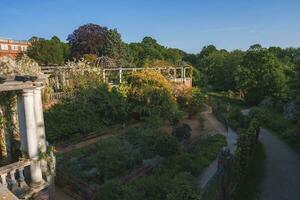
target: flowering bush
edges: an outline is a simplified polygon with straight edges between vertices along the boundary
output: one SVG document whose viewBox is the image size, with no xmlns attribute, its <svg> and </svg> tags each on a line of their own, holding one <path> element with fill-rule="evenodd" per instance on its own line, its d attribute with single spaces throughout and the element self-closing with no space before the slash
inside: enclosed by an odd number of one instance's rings
<svg viewBox="0 0 300 200">
<path fill-rule="evenodd" d="M 154 71 L 148 70 L 139 72 L 134 72 L 128 76 L 127 81 L 129 87 L 128 92 L 128 102 L 130 103 L 132 115 L 136 118 L 143 119 L 150 116 L 157 115 L 163 118 L 167 118 L 171 116 L 176 110 L 176 103 L 175 99 L 172 95 L 171 89 L 171 85 L 167 79 L 159 73 Z"/>
<path fill-rule="evenodd" d="M 93 66 L 83 59 L 82 60 L 74 61 L 70 62 L 72 61 L 67 62 L 65 66 L 71 69 L 68 71 L 69 77 L 69 83 L 64 85 L 64 90 L 68 90 L 66 91 L 77 89 L 85 89 L 89 87 L 97 87 L 102 81 L 102 72 L 101 68 Z"/>
</svg>

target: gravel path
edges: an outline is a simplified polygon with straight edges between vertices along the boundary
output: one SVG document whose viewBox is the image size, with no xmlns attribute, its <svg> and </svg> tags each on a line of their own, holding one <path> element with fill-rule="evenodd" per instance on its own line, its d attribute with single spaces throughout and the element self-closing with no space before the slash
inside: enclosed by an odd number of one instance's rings
<svg viewBox="0 0 300 200">
<path fill-rule="evenodd" d="M 55 190 L 55 194 L 54 199 L 57 200 L 76 200 L 66 194 L 65 192 L 60 189 L 61 188 L 56 187 Z"/>
<path fill-rule="evenodd" d="M 262 189 L 261 200 L 300 200 L 300 156 L 295 152 L 285 143 L 272 134 L 267 130 L 262 128 L 260 135 L 260 140 L 263 144 L 265 148 L 266 156 L 266 175 L 263 181 L 262 185 Z"/>
<path fill-rule="evenodd" d="M 237 134 L 229 127 L 228 132 L 221 122 L 219 122 L 215 116 L 213 114 L 211 109 L 210 107 L 207 111 L 202 113 L 205 120 L 208 121 L 214 132 L 217 132 L 226 136 L 227 143 L 231 153 L 234 154 L 236 147 L 237 138 Z M 207 168 L 205 168 L 200 176 L 199 186 L 202 188 L 205 188 L 211 179 L 216 173 L 218 169 L 218 163 L 216 158 Z"/>
</svg>

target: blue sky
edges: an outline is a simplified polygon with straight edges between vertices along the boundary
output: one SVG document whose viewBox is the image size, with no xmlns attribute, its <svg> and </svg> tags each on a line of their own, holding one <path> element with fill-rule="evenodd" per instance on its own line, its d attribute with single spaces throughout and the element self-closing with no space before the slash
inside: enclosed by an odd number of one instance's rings
<svg viewBox="0 0 300 200">
<path fill-rule="evenodd" d="M 300 47 L 300 0 L 104 0 L 0 0 L 0 37 L 19 39 L 28 39 L 33 35 L 46 38 L 56 35 L 63 40 L 79 26 L 86 23 L 95 23 L 112 28 L 117 28 L 126 43 L 139 41 L 145 36 L 154 37 L 157 41 L 165 46 L 179 48 L 189 52 L 199 52 L 204 45 L 213 44 L 220 48 L 231 49 L 247 49 L 251 44 L 260 43 L 264 46 Z"/>
</svg>

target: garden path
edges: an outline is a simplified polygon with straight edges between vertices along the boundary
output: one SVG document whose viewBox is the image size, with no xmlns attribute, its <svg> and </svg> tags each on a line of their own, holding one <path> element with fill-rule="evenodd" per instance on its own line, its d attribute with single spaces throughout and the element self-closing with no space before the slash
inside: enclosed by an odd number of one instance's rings
<svg viewBox="0 0 300 200">
<path fill-rule="evenodd" d="M 75 199 L 69 196 L 60 189 L 61 188 L 56 187 L 55 190 L 54 199 L 57 200 L 75 200 Z"/>
<path fill-rule="evenodd" d="M 87 135 L 82 138 L 77 139 L 72 142 L 71 142 L 68 144 L 61 145 L 57 147 L 57 152 L 58 154 L 65 153 L 69 152 L 73 150 L 88 146 L 97 142 L 100 140 L 110 137 L 114 135 L 124 134 L 130 127 L 135 127 L 139 125 L 140 124 L 133 124 L 126 127 L 124 128 L 123 126 L 119 125 L 115 125 L 108 128 L 106 128 L 101 131 L 97 132 Z"/>
<path fill-rule="evenodd" d="M 203 118 L 207 121 L 209 122 L 212 127 L 213 128 L 211 133 L 220 133 L 226 136 L 227 143 L 231 153 L 233 154 L 234 153 L 236 148 L 237 134 L 229 127 L 228 132 L 225 127 L 221 122 L 217 120 L 217 118 L 213 115 L 211 107 L 209 107 L 209 109 L 205 112 L 203 112 Z M 201 188 L 205 188 L 205 187 L 217 172 L 218 168 L 218 163 L 216 158 L 205 170 L 204 168 L 204 170 L 200 176 L 199 181 L 199 185 Z"/>
<path fill-rule="evenodd" d="M 268 130 L 264 128 L 261 128 L 260 135 L 260 140 L 264 146 L 266 155 L 266 174 L 262 183 L 261 190 L 261 200 L 300 200 L 300 155 L 289 147 L 286 143 L 274 135 Z M 245 109 L 241 111 L 244 115 L 249 115 L 249 109 Z"/>
<path fill-rule="evenodd" d="M 217 120 L 215 116 L 214 116 L 212 112 L 212 108 L 209 106 L 207 106 L 206 110 L 203 112 L 201 112 L 201 116 L 204 121 L 204 128 L 203 126 L 204 132 L 205 132 L 209 134 L 221 133 L 224 134 L 226 133 L 226 129 L 222 123 Z"/>
<path fill-rule="evenodd" d="M 260 136 L 260 140 L 265 147 L 266 157 L 266 174 L 264 179 L 262 183 L 262 187 L 261 200 L 300 200 L 300 155 L 294 151 L 284 142 L 275 136 L 267 129 L 261 128 Z"/>
</svg>

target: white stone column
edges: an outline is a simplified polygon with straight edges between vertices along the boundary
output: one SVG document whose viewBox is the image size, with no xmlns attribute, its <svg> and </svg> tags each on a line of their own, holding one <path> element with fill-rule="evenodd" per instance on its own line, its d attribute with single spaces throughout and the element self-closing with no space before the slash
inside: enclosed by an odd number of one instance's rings
<svg viewBox="0 0 300 200">
<path fill-rule="evenodd" d="M 120 69 L 119 72 L 119 82 L 121 85 L 122 81 L 122 69 Z"/>
<path fill-rule="evenodd" d="M 34 90 L 33 94 L 34 96 L 34 109 L 35 111 L 36 129 L 38 143 L 38 147 L 41 152 L 46 152 L 47 148 L 46 143 L 46 139 L 44 123 L 43 110 L 42 100 L 41 93 L 42 87 L 36 87 Z"/>
<path fill-rule="evenodd" d="M 36 126 L 36 130 L 38 145 L 39 150 L 43 153 L 44 153 L 47 151 L 47 147 L 45 130 L 43 112 L 42 97 L 41 92 L 42 94 L 42 88 L 44 87 L 36 87 L 34 90 L 33 94 L 34 96 L 34 106 L 35 114 Z M 46 173 L 47 171 L 47 162 L 44 160 L 42 160 L 40 164 L 41 164 L 41 168 L 43 173 Z"/>
<path fill-rule="evenodd" d="M 28 144 L 27 144 L 26 127 L 25 114 L 23 98 L 22 93 L 19 93 L 17 99 L 18 97 L 17 102 L 18 107 L 17 109 L 18 113 L 19 127 L 20 136 L 21 148 L 22 153 L 25 153 L 23 154 L 28 155 L 28 147 L 27 149 Z"/>
<path fill-rule="evenodd" d="M 36 130 L 37 129 L 35 117 L 34 100 L 33 89 L 25 89 L 27 90 L 23 90 L 22 97 L 23 104 L 24 106 L 25 128 L 25 133 L 22 133 L 22 135 L 26 135 L 27 143 L 27 149 L 28 157 L 33 161 L 31 165 L 30 166 L 31 184 L 29 184 L 33 187 L 41 185 L 44 181 L 43 182 L 41 167 L 40 168 L 39 153 L 38 142 Z"/>
</svg>

